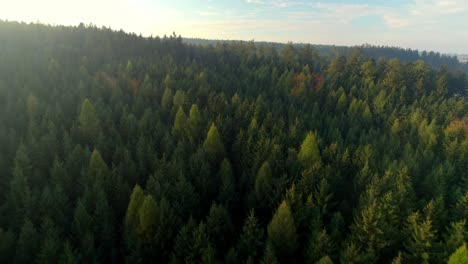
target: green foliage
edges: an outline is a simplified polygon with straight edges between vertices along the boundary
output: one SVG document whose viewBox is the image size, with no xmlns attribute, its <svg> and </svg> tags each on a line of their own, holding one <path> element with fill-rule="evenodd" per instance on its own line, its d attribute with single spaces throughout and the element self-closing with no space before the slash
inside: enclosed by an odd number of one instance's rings
<svg viewBox="0 0 468 264">
<path fill-rule="evenodd" d="M 270 165 L 268 161 L 265 161 L 260 168 L 257 175 L 255 182 L 255 195 L 257 200 L 257 204 L 263 207 L 267 207 L 271 203 L 271 199 L 274 194 L 274 185 L 272 177 L 272 173 Z"/>
<path fill-rule="evenodd" d="M 261 227 L 255 215 L 253 210 L 251 210 L 242 228 L 242 232 L 239 239 L 237 248 L 238 248 L 239 253 L 244 259 L 251 258 L 254 260 L 258 259 L 263 248 L 263 243 L 264 231 Z"/>
<path fill-rule="evenodd" d="M 216 158 L 217 159 L 220 157 L 224 156 L 224 152 L 225 152 L 223 143 L 222 143 L 220 135 L 217 128 L 214 123 L 210 126 L 210 127 L 203 145 L 205 152 L 212 157 Z"/>
<path fill-rule="evenodd" d="M 38 251 L 39 244 L 40 238 L 39 234 L 30 220 L 27 219 L 24 223 L 22 227 L 18 238 L 16 250 L 16 263 L 30 263 L 34 261 Z"/>
<path fill-rule="evenodd" d="M 15 240 L 14 233 L 10 231 L 5 231 L 1 229 L 0 230 L 0 262 L 5 263 L 9 263 L 13 262 L 14 253 L 15 249 Z"/>
<path fill-rule="evenodd" d="M 82 136 L 87 143 L 92 143 L 96 142 L 98 137 L 101 130 L 100 120 L 93 105 L 89 99 L 85 99 L 82 104 L 79 116 L 79 128 Z"/>
<path fill-rule="evenodd" d="M 271 244 L 267 244 L 264 255 L 260 263 L 263 264 L 275 264 L 279 263 L 275 254 L 275 252 L 272 245 Z"/>
<path fill-rule="evenodd" d="M 107 176 L 108 170 L 107 164 L 105 163 L 100 154 L 96 149 L 94 149 L 91 155 L 88 168 L 88 174 L 92 177 L 102 177 Z"/>
<path fill-rule="evenodd" d="M 450 257 L 447 263 L 450 264 L 460 264 L 467 263 L 468 261 L 468 251 L 466 243 L 465 244 L 459 247 Z"/>
<path fill-rule="evenodd" d="M 10 194 L 9 198 L 11 203 L 10 207 L 11 206 L 14 212 L 14 217 L 16 225 L 21 223 L 30 215 L 32 208 L 32 200 L 28 177 L 31 177 L 31 170 L 32 164 L 27 153 L 24 145 L 20 144 L 15 156 L 13 172 L 13 177 L 10 184 Z"/>
<path fill-rule="evenodd" d="M 333 264 L 333 262 L 329 256 L 325 256 L 323 257 L 318 261 L 315 263 L 320 264 Z"/>
<path fill-rule="evenodd" d="M 321 263 L 326 260 L 322 260 L 328 257 L 333 251 L 333 247 L 332 242 L 329 236 L 326 232 L 326 230 L 322 230 L 316 234 L 312 235 L 308 246 L 306 263 L 312 263 L 316 262 Z M 323 262 L 324 264 L 329 262 Z"/>
<path fill-rule="evenodd" d="M 139 219 L 138 231 L 140 232 L 142 236 L 149 240 L 154 236 L 154 234 L 159 216 L 158 207 L 155 200 L 151 195 L 147 195 L 144 199 L 138 213 Z"/>
<path fill-rule="evenodd" d="M 145 199 L 143 191 L 139 185 L 135 185 L 131 195 L 130 200 L 125 217 L 125 226 L 128 227 L 134 227 L 138 226 L 139 220 L 139 211 L 144 199 Z"/>
<path fill-rule="evenodd" d="M 170 109 L 172 105 L 173 97 L 172 91 L 171 89 L 166 87 L 166 88 L 164 91 L 161 101 L 161 105 L 163 109 L 168 110 Z"/>
<path fill-rule="evenodd" d="M 229 206 L 235 198 L 234 196 L 235 192 L 235 181 L 232 169 L 231 163 L 226 159 L 224 159 L 221 163 L 219 170 L 218 175 L 221 181 L 221 184 L 219 190 L 219 201 L 225 205 L 225 206 Z"/>
<path fill-rule="evenodd" d="M 315 134 L 313 132 L 309 132 L 301 145 L 298 155 L 298 158 L 304 167 L 309 167 L 313 165 L 314 163 L 322 161 L 321 160 L 320 151 L 317 142 Z"/>
<path fill-rule="evenodd" d="M 188 121 L 190 132 L 191 139 L 192 143 L 198 142 L 200 138 L 201 132 L 202 118 L 198 107 L 196 104 L 192 104 L 192 105 L 189 111 L 189 116 Z"/>
<path fill-rule="evenodd" d="M 408 217 L 406 229 L 409 235 L 406 243 L 405 244 L 406 249 L 408 252 L 408 260 L 413 262 L 424 263 L 429 263 L 430 255 L 430 250 L 433 245 L 434 235 L 432 228 L 431 219 L 421 219 L 421 215 L 418 213 L 413 213 Z"/>
<path fill-rule="evenodd" d="M 213 204 L 210 209 L 209 213 L 206 220 L 207 231 L 211 241 L 219 248 L 227 249 L 227 247 L 230 243 L 228 234 L 230 234 L 233 229 L 230 216 L 228 211 L 221 205 Z"/>
<path fill-rule="evenodd" d="M 188 130 L 189 128 L 187 118 L 183 109 L 182 106 L 180 106 L 176 114 L 174 123 L 173 128 L 174 134 L 181 138 L 189 132 Z"/>
<path fill-rule="evenodd" d="M 293 257 L 297 246 L 297 239 L 296 228 L 294 220 L 290 209 L 288 204 L 284 200 L 279 206 L 276 211 L 271 221 L 268 226 L 268 240 L 271 244 L 274 250 L 279 258 L 284 260 Z"/>
<path fill-rule="evenodd" d="M 468 70 L 452 56 L 394 48 L 366 46 L 356 48 L 246 42 L 209 43 L 214 45 L 188 45 L 205 41 L 177 37 L 145 37 L 93 26 L 61 27 L 0 21 L 0 40 L 3 52 L 0 64 L 0 263 L 293 263 L 443 263 L 458 249 L 463 252 L 467 238 L 468 196 L 468 161 L 467 74 L 456 69 Z"/>
</svg>

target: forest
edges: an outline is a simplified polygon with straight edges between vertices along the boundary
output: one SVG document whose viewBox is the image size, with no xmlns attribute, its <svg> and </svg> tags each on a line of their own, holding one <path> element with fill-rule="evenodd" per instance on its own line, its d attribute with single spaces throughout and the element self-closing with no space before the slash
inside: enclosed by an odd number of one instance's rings
<svg viewBox="0 0 468 264">
<path fill-rule="evenodd" d="M 0 263 L 308 263 L 439 263 L 468 264 L 468 79 L 467 74 L 444 65 L 435 67 L 420 59 L 406 61 L 387 57 L 367 56 L 359 47 L 344 55 L 325 56 L 312 46 L 287 44 L 279 50 L 272 45 L 257 45 L 253 42 L 236 42 L 201 45 L 185 43 L 180 36 L 146 37 L 91 25 L 57 26 L 0 21 Z"/>
<path fill-rule="evenodd" d="M 430 66 L 438 68 L 444 65 L 453 71 L 459 70 L 468 73 L 468 63 L 465 57 L 465 55 L 453 56 L 431 51 L 422 51 L 411 49 L 405 49 L 397 47 L 385 46 L 379 46 L 367 44 L 352 47 L 348 46 L 326 45 L 295 43 L 290 43 L 297 48 L 300 49 L 306 45 L 310 45 L 322 56 L 326 58 L 332 58 L 338 56 L 349 56 L 353 53 L 355 49 L 359 49 L 363 57 L 368 58 L 372 58 L 378 60 L 379 58 L 398 59 L 403 62 L 413 62 L 419 60 L 423 61 Z M 216 45 L 220 43 L 234 43 L 237 41 L 223 40 L 212 40 L 188 38 L 184 38 L 183 43 L 202 45 Z M 270 42 L 255 42 L 255 45 L 272 46 L 280 50 L 289 44 Z"/>
</svg>

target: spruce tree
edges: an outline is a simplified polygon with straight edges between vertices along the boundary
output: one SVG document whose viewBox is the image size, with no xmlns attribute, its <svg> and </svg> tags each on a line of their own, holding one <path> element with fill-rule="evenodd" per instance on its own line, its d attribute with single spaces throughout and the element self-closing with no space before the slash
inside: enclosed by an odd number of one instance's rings
<svg viewBox="0 0 468 264">
<path fill-rule="evenodd" d="M 306 168 L 311 166 L 315 163 L 321 161 L 321 157 L 315 134 L 313 132 L 309 132 L 301 145 L 298 155 L 298 159 L 302 164 Z"/>
<path fill-rule="evenodd" d="M 207 133 L 207 135 L 203 145 L 203 147 L 205 151 L 211 158 L 216 159 L 223 157 L 225 152 L 223 143 L 222 143 L 220 135 L 217 128 L 213 122 Z"/>
<path fill-rule="evenodd" d="M 279 259 L 283 261 L 294 258 L 295 251 L 297 247 L 297 239 L 296 228 L 294 220 L 290 209 L 288 204 L 284 200 L 279 206 L 276 211 L 271 221 L 268 226 L 268 242 L 271 244 Z"/>
</svg>

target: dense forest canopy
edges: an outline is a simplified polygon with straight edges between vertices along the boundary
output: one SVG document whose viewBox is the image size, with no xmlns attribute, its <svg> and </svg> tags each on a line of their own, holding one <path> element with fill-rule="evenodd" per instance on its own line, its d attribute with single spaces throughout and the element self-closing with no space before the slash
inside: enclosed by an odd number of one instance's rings
<svg viewBox="0 0 468 264">
<path fill-rule="evenodd" d="M 413 62 L 417 60 L 421 60 L 433 67 L 437 68 L 443 65 L 448 66 L 451 70 L 455 71 L 459 70 L 468 73 L 468 63 L 464 55 L 457 56 L 442 54 L 438 52 L 430 51 L 421 51 L 410 49 L 405 49 L 397 47 L 383 46 L 378 46 L 367 44 L 351 47 L 347 46 L 323 45 L 313 44 L 312 46 L 320 55 L 328 58 L 332 58 L 338 56 L 349 56 L 357 49 L 359 49 L 364 57 L 376 59 L 377 60 L 381 58 L 390 59 L 398 59 L 404 62 Z M 216 45 L 220 43 L 234 43 L 240 41 L 218 40 L 211 40 L 191 38 L 185 38 L 182 40 L 186 43 L 200 45 Z M 255 42 L 256 45 L 268 46 L 272 46 L 280 50 L 288 44 L 269 42 Z M 309 44 L 295 43 L 294 46 L 299 49 Z"/>
<path fill-rule="evenodd" d="M 444 66 L 434 68 L 422 60 L 372 59 L 357 48 L 345 56 L 324 57 L 311 45 L 286 45 L 279 50 L 272 46 L 252 43 L 221 43 L 215 46 L 184 44 L 181 37 L 144 37 L 92 26 L 69 27 L 0 22 L 0 263 L 266 263 L 462 263 L 467 257 L 466 243 L 468 236 L 468 140 L 467 75 Z"/>
</svg>

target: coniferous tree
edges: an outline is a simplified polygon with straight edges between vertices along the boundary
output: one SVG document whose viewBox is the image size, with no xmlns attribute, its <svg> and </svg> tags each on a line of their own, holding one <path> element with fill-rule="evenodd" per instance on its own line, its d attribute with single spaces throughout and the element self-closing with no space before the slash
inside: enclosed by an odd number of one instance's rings
<svg viewBox="0 0 468 264">
<path fill-rule="evenodd" d="M 468 260 L 468 251 L 466 243 L 463 245 L 456 250 L 450 257 L 448 261 L 448 264 L 457 264 L 466 263 Z"/>
<path fill-rule="evenodd" d="M 276 211 L 268 227 L 268 241 L 272 246 L 277 255 L 280 260 L 285 261 L 289 259 L 293 259 L 297 244 L 297 239 L 296 228 L 294 220 L 290 209 L 288 204 L 284 200 L 279 206 Z"/>
<path fill-rule="evenodd" d="M 238 250 L 240 255 L 246 259 L 251 258 L 254 260 L 258 259 L 263 248 L 263 240 L 264 232 L 261 227 L 255 215 L 253 210 L 251 210 L 247 218 L 244 223 L 240 237 L 238 243 Z"/>
<path fill-rule="evenodd" d="M 81 134 L 84 139 L 86 143 L 92 143 L 96 142 L 99 135 L 101 129 L 100 125 L 100 121 L 95 109 L 93 105 L 89 99 L 85 99 L 82 104 L 79 116 L 79 127 Z"/>
<path fill-rule="evenodd" d="M 38 252 L 40 236 L 33 224 L 29 219 L 26 219 L 22 227 L 18 238 L 16 250 L 16 255 L 15 262 L 20 263 L 30 263 L 35 261 L 35 258 Z"/>
<path fill-rule="evenodd" d="M 225 152 L 223 143 L 222 143 L 220 135 L 217 128 L 214 123 L 210 126 L 210 127 L 203 145 L 204 149 L 208 155 L 214 159 L 218 159 L 221 157 L 223 157 Z"/>
<path fill-rule="evenodd" d="M 320 150 L 319 150 L 317 142 L 316 137 L 313 132 L 309 132 L 303 142 L 300 148 L 300 150 L 298 154 L 298 158 L 304 167 L 308 167 L 312 165 L 317 162 L 321 162 Z"/>
</svg>

